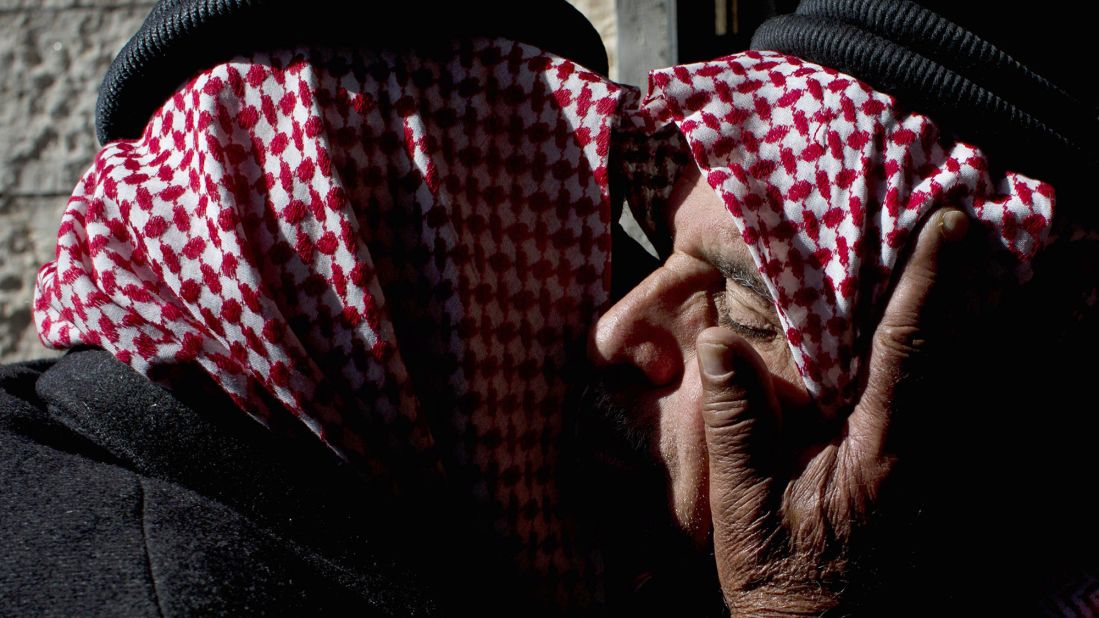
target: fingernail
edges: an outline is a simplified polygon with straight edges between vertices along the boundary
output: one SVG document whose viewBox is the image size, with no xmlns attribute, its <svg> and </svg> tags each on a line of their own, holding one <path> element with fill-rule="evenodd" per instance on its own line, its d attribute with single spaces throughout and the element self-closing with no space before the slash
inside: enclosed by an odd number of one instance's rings
<svg viewBox="0 0 1099 618">
<path fill-rule="evenodd" d="M 940 219 L 940 225 L 943 237 L 949 241 L 956 241 L 962 239 L 965 235 L 968 228 L 968 217 L 960 211 L 956 210 L 950 210 L 943 214 Z"/>
<path fill-rule="evenodd" d="M 730 354 L 729 348 L 723 345 L 707 343 L 699 345 L 698 353 L 704 373 L 711 376 L 723 376 L 729 373 L 732 369 Z"/>
</svg>

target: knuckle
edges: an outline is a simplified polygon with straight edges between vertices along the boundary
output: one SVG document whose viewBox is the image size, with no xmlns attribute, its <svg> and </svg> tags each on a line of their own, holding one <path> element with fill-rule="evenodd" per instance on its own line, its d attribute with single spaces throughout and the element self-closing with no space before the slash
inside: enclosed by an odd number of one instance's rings
<svg viewBox="0 0 1099 618">
<path fill-rule="evenodd" d="M 878 328 L 873 340 L 873 353 L 879 355 L 899 356 L 904 358 L 916 356 L 926 352 L 928 344 L 925 334 L 920 327 L 909 324 L 904 325 L 887 323 L 883 323 Z"/>
<path fill-rule="evenodd" d="M 702 413 L 708 424 L 714 427 L 726 427 L 742 425 L 749 417 L 750 404 L 746 398 L 735 396 L 719 396 L 707 399 L 702 405 Z"/>
</svg>

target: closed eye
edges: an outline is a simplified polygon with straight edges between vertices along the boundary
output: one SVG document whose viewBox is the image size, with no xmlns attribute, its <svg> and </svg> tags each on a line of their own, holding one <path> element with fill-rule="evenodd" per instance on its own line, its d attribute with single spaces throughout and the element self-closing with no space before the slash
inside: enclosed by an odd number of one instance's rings
<svg viewBox="0 0 1099 618">
<path fill-rule="evenodd" d="M 719 324 L 727 327 L 747 338 L 762 341 L 772 341 L 778 334 L 774 327 L 761 320 L 757 321 L 739 317 L 741 313 L 755 313 L 748 310 L 739 311 L 735 318 L 731 308 L 727 290 L 723 289 L 714 293 L 713 298 L 718 317 Z"/>
</svg>

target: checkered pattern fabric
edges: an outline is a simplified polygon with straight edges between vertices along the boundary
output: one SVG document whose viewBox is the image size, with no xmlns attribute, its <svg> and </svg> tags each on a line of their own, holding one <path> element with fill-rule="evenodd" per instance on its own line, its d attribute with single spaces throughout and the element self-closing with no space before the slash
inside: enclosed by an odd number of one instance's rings
<svg viewBox="0 0 1099 618">
<path fill-rule="evenodd" d="M 395 471 L 395 456 L 469 484 L 496 517 L 522 568 L 542 573 L 573 571 L 583 560 L 573 554 L 557 517 L 555 480 L 566 343 L 580 340 L 608 298 L 610 225 L 606 163 L 621 88 L 565 59 L 510 41 L 481 39 L 443 48 L 432 56 L 305 50 L 253 55 L 206 70 L 184 86 L 156 113 L 139 140 L 108 143 L 78 186 L 62 219 L 56 260 L 40 270 L 35 315 L 42 340 L 55 347 L 100 345 L 142 373 L 159 364 L 197 362 L 243 409 L 267 424 L 287 424 L 287 412 L 337 452 L 380 478 Z"/>
<path fill-rule="evenodd" d="M 1051 185 L 1010 172 L 993 179 L 986 158 L 978 148 L 951 138 L 924 115 L 904 110 L 892 96 L 876 91 L 851 76 L 777 52 L 749 51 L 716 60 L 651 72 L 650 95 L 636 121 L 648 134 L 673 121 L 684 135 L 696 163 L 727 207 L 768 284 L 801 377 L 824 410 L 833 412 L 853 404 L 859 363 L 874 325 L 855 319 L 883 306 L 890 279 L 901 252 L 919 222 L 933 209 L 951 204 L 995 230 L 1003 246 L 1021 263 L 1020 275 L 1026 277 L 1025 263 L 1046 240 L 1052 219 L 1054 195 Z"/>
</svg>

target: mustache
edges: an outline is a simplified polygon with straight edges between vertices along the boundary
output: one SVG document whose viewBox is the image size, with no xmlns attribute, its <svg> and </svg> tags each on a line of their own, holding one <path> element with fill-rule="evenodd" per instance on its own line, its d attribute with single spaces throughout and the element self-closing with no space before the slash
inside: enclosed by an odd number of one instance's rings
<svg viewBox="0 0 1099 618">
<path fill-rule="evenodd" d="M 654 419 L 645 417 L 638 405 L 638 395 L 648 383 L 646 376 L 639 370 L 631 366 L 622 365 L 591 370 L 580 390 L 573 407 L 576 417 L 574 427 L 577 443 L 591 449 L 610 451 L 619 456 L 625 457 L 637 464 L 653 464 L 653 447 Z"/>
</svg>

